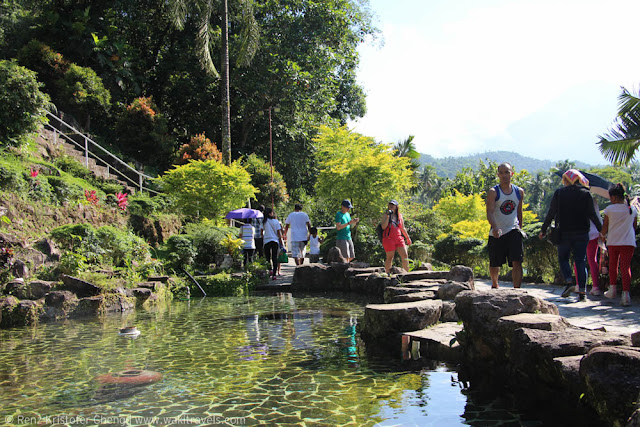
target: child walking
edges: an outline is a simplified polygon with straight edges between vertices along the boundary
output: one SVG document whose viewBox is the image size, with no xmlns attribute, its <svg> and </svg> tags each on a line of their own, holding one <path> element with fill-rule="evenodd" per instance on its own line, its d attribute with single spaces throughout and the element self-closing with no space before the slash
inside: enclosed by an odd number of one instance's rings
<svg viewBox="0 0 640 427">
<path fill-rule="evenodd" d="M 624 186 L 619 183 L 609 189 L 611 204 L 604 211 L 604 221 L 602 232 L 606 237 L 609 256 L 609 290 L 603 294 L 608 298 L 616 298 L 617 288 L 618 265 L 622 278 L 622 294 L 620 303 L 623 307 L 630 305 L 631 261 L 636 244 L 635 239 L 635 229 L 637 225 L 637 212 L 634 206 L 630 206 L 629 199 L 626 195 Z"/>
<path fill-rule="evenodd" d="M 309 238 L 308 238 L 310 246 L 310 254 L 309 252 L 310 263 L 318 263 L 320 258 L 320 245 L 324 239 L 318 236 L 318 231 L 316 227 L 311 227 L 310 232 Z"/>
<path fill-rule="evenodd" d="M 256 249 L 255 240 L 255 229 L 251 224 L 252 220 L 247 218 L 241 228 L 240 237 L 244 242 L 243 249 L 244 260 L 243 264 L 246 269 L 247 264 L 253 261 L 254 254 Z"/>
</svg>

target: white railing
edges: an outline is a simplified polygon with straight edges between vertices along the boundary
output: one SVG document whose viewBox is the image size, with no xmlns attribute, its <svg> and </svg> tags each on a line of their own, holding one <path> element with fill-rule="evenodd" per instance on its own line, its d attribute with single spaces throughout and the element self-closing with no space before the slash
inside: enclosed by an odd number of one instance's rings
<svg viewBox="0 0 640 427">
<path fill-rule="evenodd" d="M 57 125 L 69 129 L 69 133 L 63 132 L 56 126 L 52 125 L 50 120 L 45 126 L 45 128 L 53 132 L 54 142 L 56 146 L 60 137 L 65 141 L 74 145 L 81 149 L 84 154 L 84 163 L 85 167 L 89 168 L 89 157 L 102 164 L 107 168 L 107 174 L 113 173 L 130 183 L 142 193 L 144 191 L 155 194 L 160 194 L 159 192 L 151 189 L 144 186 L 144 182 L 155 179 L 154 178 L 139 171 L 129 165 L 78 130 L 58 117 L 48 112 L 47 117 L 54 120 Z M 89 149 L 94 147 L 98 149 L 114 163 L 110 163 L 91 150 Z M 123 172 L 115 167 L 114 164 L 135 176 L 137 180 L 132 179 Z M 77 136 L 83 139 L 83 145 L 75 140 L 70 136 Z"/>
</svg>

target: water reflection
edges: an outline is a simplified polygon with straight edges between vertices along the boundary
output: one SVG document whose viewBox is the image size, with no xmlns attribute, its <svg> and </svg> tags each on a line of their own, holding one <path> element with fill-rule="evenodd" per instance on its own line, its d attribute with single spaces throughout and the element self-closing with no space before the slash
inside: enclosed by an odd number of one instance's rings
<svg viewBox="0 0 640 427">
<path fill-rule="evenodd" d="M 456 383 L 458 374 L 442 367 L 426 367 L 369 357 L 356 329 L 363 314 L 364 300 L 280 294 L 275 296 L 257 296 L 246 298 L 209 298 L 196 301 L 175 302 L 161 309 L 96 319 L 47 324 L 34 328 L 19 328 L 0 331 L 0 416 L 51 416 L 63 413 L 68 416 L 115 415 L 126 417 L 159 416 L 172 417 L 220 415 L 226 417 L 245 417 L 245 425 L 294 423 L 301 424 L 418 424 L 446 421 L 448 425 L 469 423 L 463 417 L 467 398 Z M 130 370 L 160 373 L 162 380 L 131 384 L 104 380 Z M 117 335 L 120 328 L 135 324 L 142 333 L 134 341 Z"/>
</svg>

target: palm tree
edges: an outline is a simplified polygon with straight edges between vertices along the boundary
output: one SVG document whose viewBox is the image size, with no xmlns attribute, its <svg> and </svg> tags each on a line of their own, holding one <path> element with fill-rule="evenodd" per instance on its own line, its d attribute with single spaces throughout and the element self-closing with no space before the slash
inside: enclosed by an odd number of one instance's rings
<svg viewBox="0 0 640 427">
<path fill-rule="evenodd" d="M 187 19 L 193 19 L 197 28 L 196 43 L 196 49 L 202 68 L 211 75 L 219 79 L 220 75 L 213 62 L 211 49 L 212 41 L 212 36 L 216 31 L 216 26 L 213 22 L 216 16 L 216 10 L 218 10 L 220 20 L 221 44 L 221 59 L 222 81 L 221 87 L 222 99 L 222 144 L 223 160 L 226 165 L 231 163 L 230 109 L 229 78 L 229 48 L 228 35 L 229 21 L 227 0 L 170 0 L 170 16 L 174 24 L 178 29 L 182 30 Z M 236 63 L 240 66 L 248 65 L 257 51 L 259 38 L 259 28 L 253 12 L 253 0 L 236 0 L 234 4 L 239 10 L 238 16 L 241 20 L 242 33 L 241 38 L 241 48 L 237 56 Z"/>
<path fill-rule="evenodd" d="M 640 145 L 640 97 L 631 94 L 626 88 L 622 87 L 622 92 L 618 98 L 619 103 L 618 110 L 618 114 L 613 126 L 606 135 L 599 136 L 600 140 L 598 143 L 600 151 L 605 157 L 609 161 L 613 164 L 627 166 L 632 162 Z"/>
<path fill-rule="evenodd" d="M 420 155 L 412 141 L 416 137 L 413 135 L 409 135 L 409 137 L 404 140 L 397 141 L 393 148 L 396 152 L 396 157 L 406 157 L 410 159 L 410 165 L 411 169 L 415 171 L 419 168 L 421 164 L 419 160 Z"/>
</svg>

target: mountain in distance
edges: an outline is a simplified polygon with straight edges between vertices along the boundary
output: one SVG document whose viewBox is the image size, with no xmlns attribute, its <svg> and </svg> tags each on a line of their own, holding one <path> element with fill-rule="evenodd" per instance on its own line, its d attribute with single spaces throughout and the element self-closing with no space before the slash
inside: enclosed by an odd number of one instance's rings
<svg viewBox="0 0 640 427">
<path fill-rule="evenodd" d="M 477 169 L 481 160 L 486 164 L 490 160 L 497 163 L 508 162 L 513 165 L 516 172 L 525 169 L 530 173 L 534 174 L 539 171 L 546 172 L 564 159 L 555 161 L 547 160 L 542 160 L 524 156 L 514 152 L 506 151 L 492 151 L 467 156 L 436 158 L 430 155 L 420 153 L 419 160 L 423 166 L 430 165 L 434 167 L 438 176 L 453 179 L 458 172 L 465 168 Z M 579 169 L 585 169 L 593 166 L 591 165 L 577 161 L 573 161 Z"/>
</svg>

